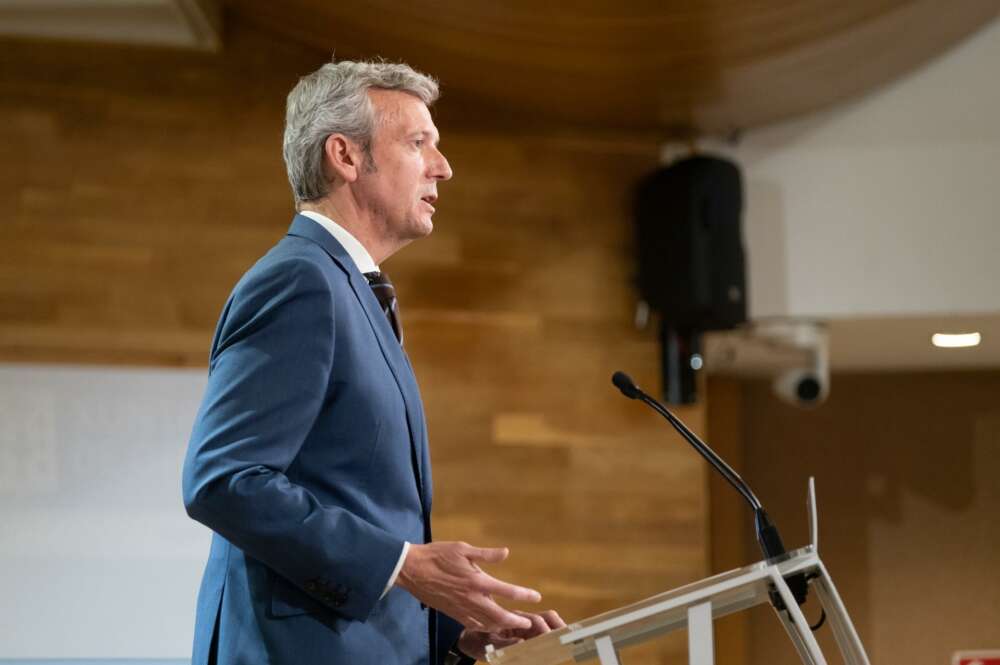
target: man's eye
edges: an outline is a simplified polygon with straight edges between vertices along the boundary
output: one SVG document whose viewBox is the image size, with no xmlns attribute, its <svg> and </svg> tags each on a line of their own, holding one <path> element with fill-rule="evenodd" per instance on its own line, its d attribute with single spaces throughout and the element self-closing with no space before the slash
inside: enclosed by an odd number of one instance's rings
<svg viewBox="0 0 1000 665">
<path fill-rule="evenodd" d="M 414 141 L 414 145 L 418 147 L 422 147 L 424 143 L 424 139 L 417 139 L 415 140 Z"/>
</svg>

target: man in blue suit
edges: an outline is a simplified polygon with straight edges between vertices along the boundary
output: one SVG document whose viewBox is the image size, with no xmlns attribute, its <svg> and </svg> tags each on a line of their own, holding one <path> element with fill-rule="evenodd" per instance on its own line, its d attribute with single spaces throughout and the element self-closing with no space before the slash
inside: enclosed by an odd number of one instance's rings
<svg viewBox="0 0 1000 665">
<path fill-rule="evenodd" d="M 360 665 L 367 664 L 430 665 L 482 657 L 487 642 L 502 646 L 564 625 L 554 612 L 535 614 L 506 611 L 492 597 L 532 602 L 540 599 L 538 592 L 509 584 L 483 573 L 478 564 L 502 562 L 508 550 L 431 541 L 431 475 L 426 426 L 417 384 L 404 350 L 393 288 L 376 266 L 408 243 L 430 234 L 438 183 L 452 177 L 428 109 L 438 95 L 437 82 L 401 64 L 339 62 L 326 65 L 301 80 L 288 97 L 283 152 L 298 211 L 287 235 L 241 278 L 225 305 L 212 343 L 208 386 L 195 423 L 183 472 L 184 501 L 189 514 L 215 532 L 198 600 L 193 665 Z"/>
</svg>

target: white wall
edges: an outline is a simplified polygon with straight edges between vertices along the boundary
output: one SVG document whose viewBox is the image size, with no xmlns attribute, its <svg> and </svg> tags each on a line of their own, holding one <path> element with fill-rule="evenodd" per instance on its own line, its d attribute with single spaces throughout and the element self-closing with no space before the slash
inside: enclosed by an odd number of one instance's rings
<svg viewBox="0 0 1000 665">
<path fill-rule="evenodd" d="M 17 365 L 0 365 L 0 592 L 0 658 L 184 658 L 190 655 L 196 595 L 209 544 L 209 531 L 187 518 L 181 501 L 180 470 L 194 416 L 206 383 L 206 370 L 146 370 Z"/>
<path fill-rule="evenodd" d="M 840 317 L 988 312 L 1000 309 L 1000 22 L 996 20 L 957 47 L 904 78 L 860 100 L 817 115 L 752 131 L 745 136 L 733 155 L 744 168 L 747 203 L 745 230 L 749 264 L 751 317 L 773 315 Z"/>
</svg>

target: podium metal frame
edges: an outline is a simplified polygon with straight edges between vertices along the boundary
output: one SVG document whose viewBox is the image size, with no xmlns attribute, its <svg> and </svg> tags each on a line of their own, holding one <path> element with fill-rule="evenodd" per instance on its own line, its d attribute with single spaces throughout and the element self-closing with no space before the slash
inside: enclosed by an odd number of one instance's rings
<svg viewBox="0 0 1000 665">
<path fill-rule="evenodd" d="M 807 665 L 826 665 L 827 661 L 785 579 L 803 573 L 824 611 L 845 665 L 870 665 L 867 655 L 829 574 L 819 557 L 814 481 L 810 477 L 809 486 L 810 545 L 782 556 L 714 576 L 578 622 L 561 629 L 503 649 L 487 648 L 487 661 L 492 665 L 554 665 L 571 660 L 584 661 L 597 658 L 602 665 L 620 665 L 619 649 L 646 641 L 681 628 L 687 628 L 690 665 L 714 665 L 713 620 L 763 603 L 771 604 L 803 663 Z M 775 598 L 780 599 L 783 610 L 776 607 Z"/>
</svg>

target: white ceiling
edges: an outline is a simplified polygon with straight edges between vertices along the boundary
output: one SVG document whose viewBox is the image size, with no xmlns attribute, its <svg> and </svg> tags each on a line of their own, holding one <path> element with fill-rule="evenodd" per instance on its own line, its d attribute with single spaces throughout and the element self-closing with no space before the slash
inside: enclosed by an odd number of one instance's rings
<svg viewBox="0 0 1000 665">
<path fill-rule="evenodd" d="M 995 74 L 1000 57 L 1000 19 L 935 60 L 859 100 L 800 119 L 750 131 L 730 154 L 744 169 L 746 197 L 745 228 L 751 320 L 762 322 L 772 318 L 823 321 L 828 328 L 831 370 L 853 372 L 1000 368 L 1000 216 L 1000 188 L 995 185 L 1000 166 L 1000 92 Z M 710 372 L 761 373 L 801 359 L 745 331 L 706 336 L 706 367 Z M 980 347 L 940 350 L 929 343 L 933 332 L 981 332 Z"/>
<path fill-rule="evenodd" d="M 823 322 L 828 333 L 830 370 L 836 372 L 996 369 L 1000 367 L 1000 313 L 910 317 L 878 317 L 831 319 Z M 742 375 L 770 375 L 779 368 L 802 365 L 806 360 L 806 353 L 756 334 L 751 327 L 741 330 L 706 334 L 703 340 L 707 370 L 712 373 Z M 978 347 L 950 349 L 933 347 L 930 336 L 938 332 L 953 333 L 980 332 L 983 339 Z"/>
</svg>

